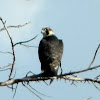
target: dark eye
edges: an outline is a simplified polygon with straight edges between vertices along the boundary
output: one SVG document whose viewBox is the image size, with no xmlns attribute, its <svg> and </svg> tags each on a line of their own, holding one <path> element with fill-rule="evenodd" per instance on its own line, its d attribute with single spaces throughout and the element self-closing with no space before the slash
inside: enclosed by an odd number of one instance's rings
<svg viewBox="0 0 100 100">
<path fill-rule="evenodd" d="M 45 27 L 45 31 L 48 36 L 49 34 L 47 27 L 46 29 Z"/>
</svg>

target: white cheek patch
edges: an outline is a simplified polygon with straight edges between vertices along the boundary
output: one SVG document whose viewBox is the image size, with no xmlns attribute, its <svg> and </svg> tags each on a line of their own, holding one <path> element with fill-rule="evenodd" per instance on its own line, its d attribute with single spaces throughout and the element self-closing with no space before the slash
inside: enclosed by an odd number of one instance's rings
<svg viewBox="0 0 100 100">
<path fill-rule="evenodd" d="M 43 29 L 41 32 L 42 34 L 46 32 L 44 31 Z"/>
<path fill-rule="evenodd" d="M 46 34 L 45 30 L 43 30 L 41 32 L 43 35 L 44 38 L 46 35 Z"/>
<path fill-rule="evenodd" d="M 53 31 L 49 31 L 49 35 L 53 35 L 55 33 Z"/>
</svg>

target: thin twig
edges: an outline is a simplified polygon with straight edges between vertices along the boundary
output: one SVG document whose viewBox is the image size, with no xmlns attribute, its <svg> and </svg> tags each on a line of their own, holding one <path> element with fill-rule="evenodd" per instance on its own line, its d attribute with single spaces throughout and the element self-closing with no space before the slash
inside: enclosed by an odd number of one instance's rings
<svg viewBox="0 0 100 100">
<path fill-rule="evenodd" d="M 11 63 L 5 66 L 1 67 L 0 68 L 0 69 L 4 69 L 12 65 Z"/>
<path fill-rule="evenodd" d="M 28 48 L 38 48 L 38 46 L 31 46 L 23 44 L 19 44 Z"/>
<path fill-rule="evenodd" d="M 1 21 L 7 33 L 11 43 L 12 52 L 13 56 L 13 60 L 12 67 L 9 77 L 10 80 L 12 75 L 14 69 L 15 59 L 15 55 L 13 42 L 11 37 L 7 29 L 7 27 L 6 27 L 4 22 L 2 18 L 0 18 Z"/>
<path fill-rule="evenodd" d="M 18 42 L 13 45 L 15 46 L 19 44 L 27 43 L 35 39 L 38 35 L 36 35 L 36 36 L 26 41 Z"/>
<path fill-rule="evenodd" d="M 92 83 L 96 89 L 98 89 L 100 92 L 100 89 L 96 86 L 94 82 L 92 82 Z"/>
<path fill-rule="evenodd" d="M 46 97 L 51 97 L 44 94 L 41 93 L 35 89 L 30 85 L 28 84 L 31 89 L 32 89 L 41 95 L 42 95 Z"/>
<path fill-rule="evenodd" d="M 100 67 L 100 65 L 90 68 L 88 68 L 78 71 L 76 71 L 67 73 L 60 75 L 63 76 L 70 75 L 77 74 L 89 71 L 96 69 Z"/>
<path fill-rule="evenodd" d="M 18 85 L 17 83 L 15 90 L 13 97 L 14 99 L 17 89 Z"/>
<path fill-rule="evenodd" d="M 10 52 L 6 52 L 0 51 L 0 53 L 9 54 L 14 55 Z"/>
<path fill-rule="evenodd" d="M 90 68 L 94 62 L 98 51 L 100 47 L 100 44 L 99 44 L 95 52 L 93 59 L 88 68 Z"/>
<path fill-rule="evenodd" d="M 6 86 L 12 90 L 16 90 L 15 89 L 15 88 L 8 86 Z M 13 88 L 14 89 L 12 89 L 12 88 Z"/>
<path fill-rule="evenodd" d="M 22 83 L 24 87 L 25 87 L 32 93 L 36 96 L 41 100 L 44 100 L 39 96 L 30 89 L 23 83 Z"/>
<path fill-rule="evenodd" d="M 94 79 L 98 79 L 100 76 L 100 75 L 99 75 L 94 78 Z"/>
<path fill-rule="evenodd" d="M 29 22 L 22 25 L 11 26 L 13 25 L 10 26 L 7 26 L 7 29 L 12 28 L 20 28 L 25 26 L 31 23 L 32 22 Z M 5 30 L 5 28 L 1 28 L 0 31 L 1 32 Z"/>
<path fill-rule="evenodd" d="M 14 78 L 16 74 L 16 69 L 13 77 Z"/>
<path fill-rule="evenodd" d="M 2 71 L 11 70 L 11 68 L 7 68 L 7 69 L 0 70 L 0 73 Z"/>
<path fill-rule="evenodd" d="M 73 80 L 71 83 L 71 85 L 72 85 L 76 86 Z"/>
</svg>

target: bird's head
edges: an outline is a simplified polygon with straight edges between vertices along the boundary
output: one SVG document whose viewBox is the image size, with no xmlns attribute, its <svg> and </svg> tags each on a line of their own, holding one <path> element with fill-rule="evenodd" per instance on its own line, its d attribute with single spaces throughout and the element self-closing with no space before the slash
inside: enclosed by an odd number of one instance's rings
<svg viewBox="0 0 100 100">
<path fill-rule="evenodd" d="M 53 35 L 55 33 L 52 31 L 53 30 L 48 27 L 44 28 L 42 28 L 41 32 L 43 35 L 43 37 L 45 37 Z"/>
</svg>

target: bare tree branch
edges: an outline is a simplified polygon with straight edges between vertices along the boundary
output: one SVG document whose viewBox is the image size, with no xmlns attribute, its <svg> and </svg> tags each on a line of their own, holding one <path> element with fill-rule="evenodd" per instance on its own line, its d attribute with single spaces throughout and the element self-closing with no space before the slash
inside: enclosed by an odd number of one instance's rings
<svg viewBox="0 0 100 100">
<path fill-rule="evenodd" d="M 62 79 L 66 81 L 71 81 L 72 85 L 75 85 L 76 86 L 75 82 L 85 82 L 92 83 L 95 87 L 95 89 L 96 87 L 99 91 L 100 89 L 95 85 L 98 84 L 100 85 L 100 75 L 98 75 L 94 78 L 86 78 L 76 77 L 78 76 L 76 75 L 84 72 L 85 73 L 89 71 L 91 71 L 95 69 L 100 68 L 100 65 L 92 67 L 90 66 L 92 66 L 94 62 L 98 51 L 100 47 L 100 43 L 98 46 L 95 52 L 93 59 L 88 68 L 82 70 L 76 71 L 71 72 L 62 74 L 55 76 L 51 77 L 41 76 L 40 74 L 36 75 L 34 74 L 30 76 L 25 75 L 27 76 L 22 78 L 16 79 L 11 79 L 12 74 L 14 69 L 15 61 L 16 60 L 15 55 L 14 47 L 18 45 L 21 45 L 27 47 L 32 47 L 39 48 L 34 46 L 29 46 L 24 43 L 27 43 L 35 39 L 38 35 L 37 35 L 34 37 L 28 40 L 24 41 L 18 42 L 14 44 L 11 36 L 10 35 L 10 34 L 7 29 L 8 28 L 17 28 L 22 27 L 30 23 L 31 22 L 27 23 L 26 23 L 22 25 L 12 26 L 8 26 L 6 27 L 5 23 L 1 17 L 0 19 L 1 21 L 4 27 L 5 28 L 0 29 L 0 32 L 5 30 L 6 31 L 8 36 L 10 40 L 12 51 L 13 52 L 4 52 L 0 51 L 0 53 L 5 53 L 5 54 L 7 53 L 12 55 L 13 56 L 13 60 L 12 64 L 9 64 L 5 66 L 1 67 L 0 68 L 0 69 L 4 69 L 5 70 L 0 70 L 1 71 L 2 71 L 6 70 L 11 69 L 9 77 L 9 80 L 2 82 L 0 82 L 0 86 L 6 86 L 12 89 L 13 91 L 14 87 L 13 89 L 13 84 L 17 84 L 18 85 L 19 83 L 23 83 L 21 84 L 25 87 L 39 98 L 42 100 L 43 100 L 40 96 L 35 93 L 37 93 L 45 96 L 46 95 L 42 94 L 29 85 L 29 82 L 38 82 L 42 81 L 45 82 L 47 80 L 58 79 L 56 80 L 61 79 Z M 17 88 L 17 87 L 16 85 L 14 96 L 15 96 Z M 9 87 L 9 85 L 12 85 L 12 87 Z M 11 68 L 7 68 L 10 66 L 11 66 Z M 91 98 L 86 99 L 88 100 Z M 27 82 L 27 84 L 24 83 Z"/>
<path fill-rule="evenodd" d="M 33 81 L 43 81 L 53 79 L 62 79 L 72 81 L 78 81 L 83 82 L 81 81 L 86 82 L 91 82 L 100 84 L 100 80 L 99 80 L 95 78 L 92 79 L 88 78 L 84 78 L 74 77 L 70 77 L 74 74 L 77 74 L 88 71 L 91 69 L 92 70 L 100 67 L 100 65 L 98 66 L 96 66 L 92 68 L 86 70 L 82 70 L 80 71 L 67 73 L 60 75 L 59 75 L 52 77 L 43 77 L 36 75 L 34 75 L 26 77 L 19 79 L 14 79 L 3 82 L 0 82 L 0 86 L 5 86 L 12 85 L 18 83 Z"/>
<path fill-rule="evenodd" d="M 90 68 L 87 68 L 83 70 L 71 72 L 63 74 L 63 76 L 68 75 L 72 75 L 81 73 L 93 70 L 94 69 L 96 69 L 100 67 L 100 65 Z"/>
<path fill-rule="evenodd" d="M 1 21 L 7 33 L 11 43 L 12 52 L 13 56 L 13 60 L 12 67 L 9 78 L 10 80 L 14 69 L 15 59 L 15 58 L 14 45 L 11 37 L 7 29 L 7 27 L 6 27 L 4 22 L 2 18 L 0 18 Z"/>
<path fill-rule="evenodd" d="M 92 83 L 96 89 L 98 89 L 100 92 L 100 89 L 96 86 L 94 82 L 92 82 Z"/>
<path fill-rule="evenodd" d="M 100 44 L 99 44 L 96 50 L 92 61 L 90 65 L 89 64 L 89 69 L 91 67 L 94 62 L 98 51 L 100 47 Z"/>
<path fill-rule="evenodd" d="M 18 85 L 17 83 L 15 90 L 13 97 L 14 99 L 18 86 Z"/>
<path fill-rule="evenodd" d="M 13 45 L 15 46 L 19 44 L 27 43 L 35 39 L 38 35 L 36 35 L 36 36 L 26 41 L 18 42 Z"/>
<path fill-rule="evenodd" d="M 47 97 L 51 97 L 44 94 L 41 93 L 35 89 L 30 85 L 28 84 L 29 87 L 36 92 L 41 95 Z"/>
<path fill-rule="evenodd" d="M 6 27 L 7 29 L 12 28 L 20 28 L 25 26 L 31 23 L 32 22 L 29 22 L 22 25 L 18 25 L 14 26 L 11 25 Z M 5 28 L 1 28 L 0 31 L 1 32 L 5 30 Z"/>
<path fill-rule="evenodd" d="M 11 63 L 5 66 L 1 67 L 0 68 L 0 69 L 4 69 L 12 65 Z"/>
<path fill-rule="evenodd" d="M 22 83 L 24 87 L 25 87 L 32 93 L 36 96 L 41 100 L 43 100 L 41 97 L 34 92 L 23 83 Z"/>
<path fill-rule="evenodd" d="M 68 77 L 64 79 L 72 81 L 78 81 L 83 82 L 81 81 L 86 82 L 92 82 L 100 84 L 100 80 L 91 79 L 89 78 L 85 78 L 73 77 Z"/>
<path fill-rule="evenodd" d="M 30 23 L 31 22 L 27 23 L 23 24 L 25 25 L 12 26 L 10 26 L 6 27 L 5 23 L 1 17 L 0 19 L 1 21 L 4 27 L 4 28 L 1 29 L 0 32 L 4 30 L 6 30 L 7 33 L 11 43 L 12 52 L 3 52 L 1 51 L 0 53 L 5 53 L 12 54 L 13 55 L 13 59 L 11 71 L 9 77 L 10 80 L 14 69 L 15 61 L 15 56 L 14 47 L 19 44 L 24 45 L 25 47 L 24 43 L 27 43 L 35 39 L 38 35 L 37 35 L 33 38 L 26 41 L 19 42 L 15 44 L 13 44 L 13 41 L 11 37 L 9 32 L 8 32 L 7 28 L 17 28 L 22 27 Z M 2 70 L 1 69 L 1 71 L 2 71 Z M 4 70 L 3 69 L 3 71 L 4 71 Z"/>
<path fill-rule="evenodd" d="M 0 53 L 9 54 L 14 55 L 10 52 L 6 52 L 0 51 Z"/>
<path fill-rule="evenodd" d="M 14 79 L 3 82 L 0 82 L 0 86 L 5 86 L 12 85 L 18 83 L 22 82 L 20 83 L 24 82 L 35 81 L 40 81 L 54 79 L 62 79 L 72 81 L 78 81 L 83 82 L 81 81 L 86 82 L 88 81 L 100 84 L 100 80 L 93 79 L 87 78 L 71 77 L 63 76 L 61 75 L 57 75 L 59 76 L 49 77 L 34 77 L 32 76 L 19 79 Z"/>
<path fill-rule="evenodd" d="M 28 48 L 38 48 L 38 46 L 31 46 L 23 44 L 19 44 L 21 45 Z"/>
<path fill-rule="evenodd" d="M 7 68 L 7 69 L 0 70 L 0 73 L 2 71 L 11 70 L 11 68 Z"/>
</svg>

